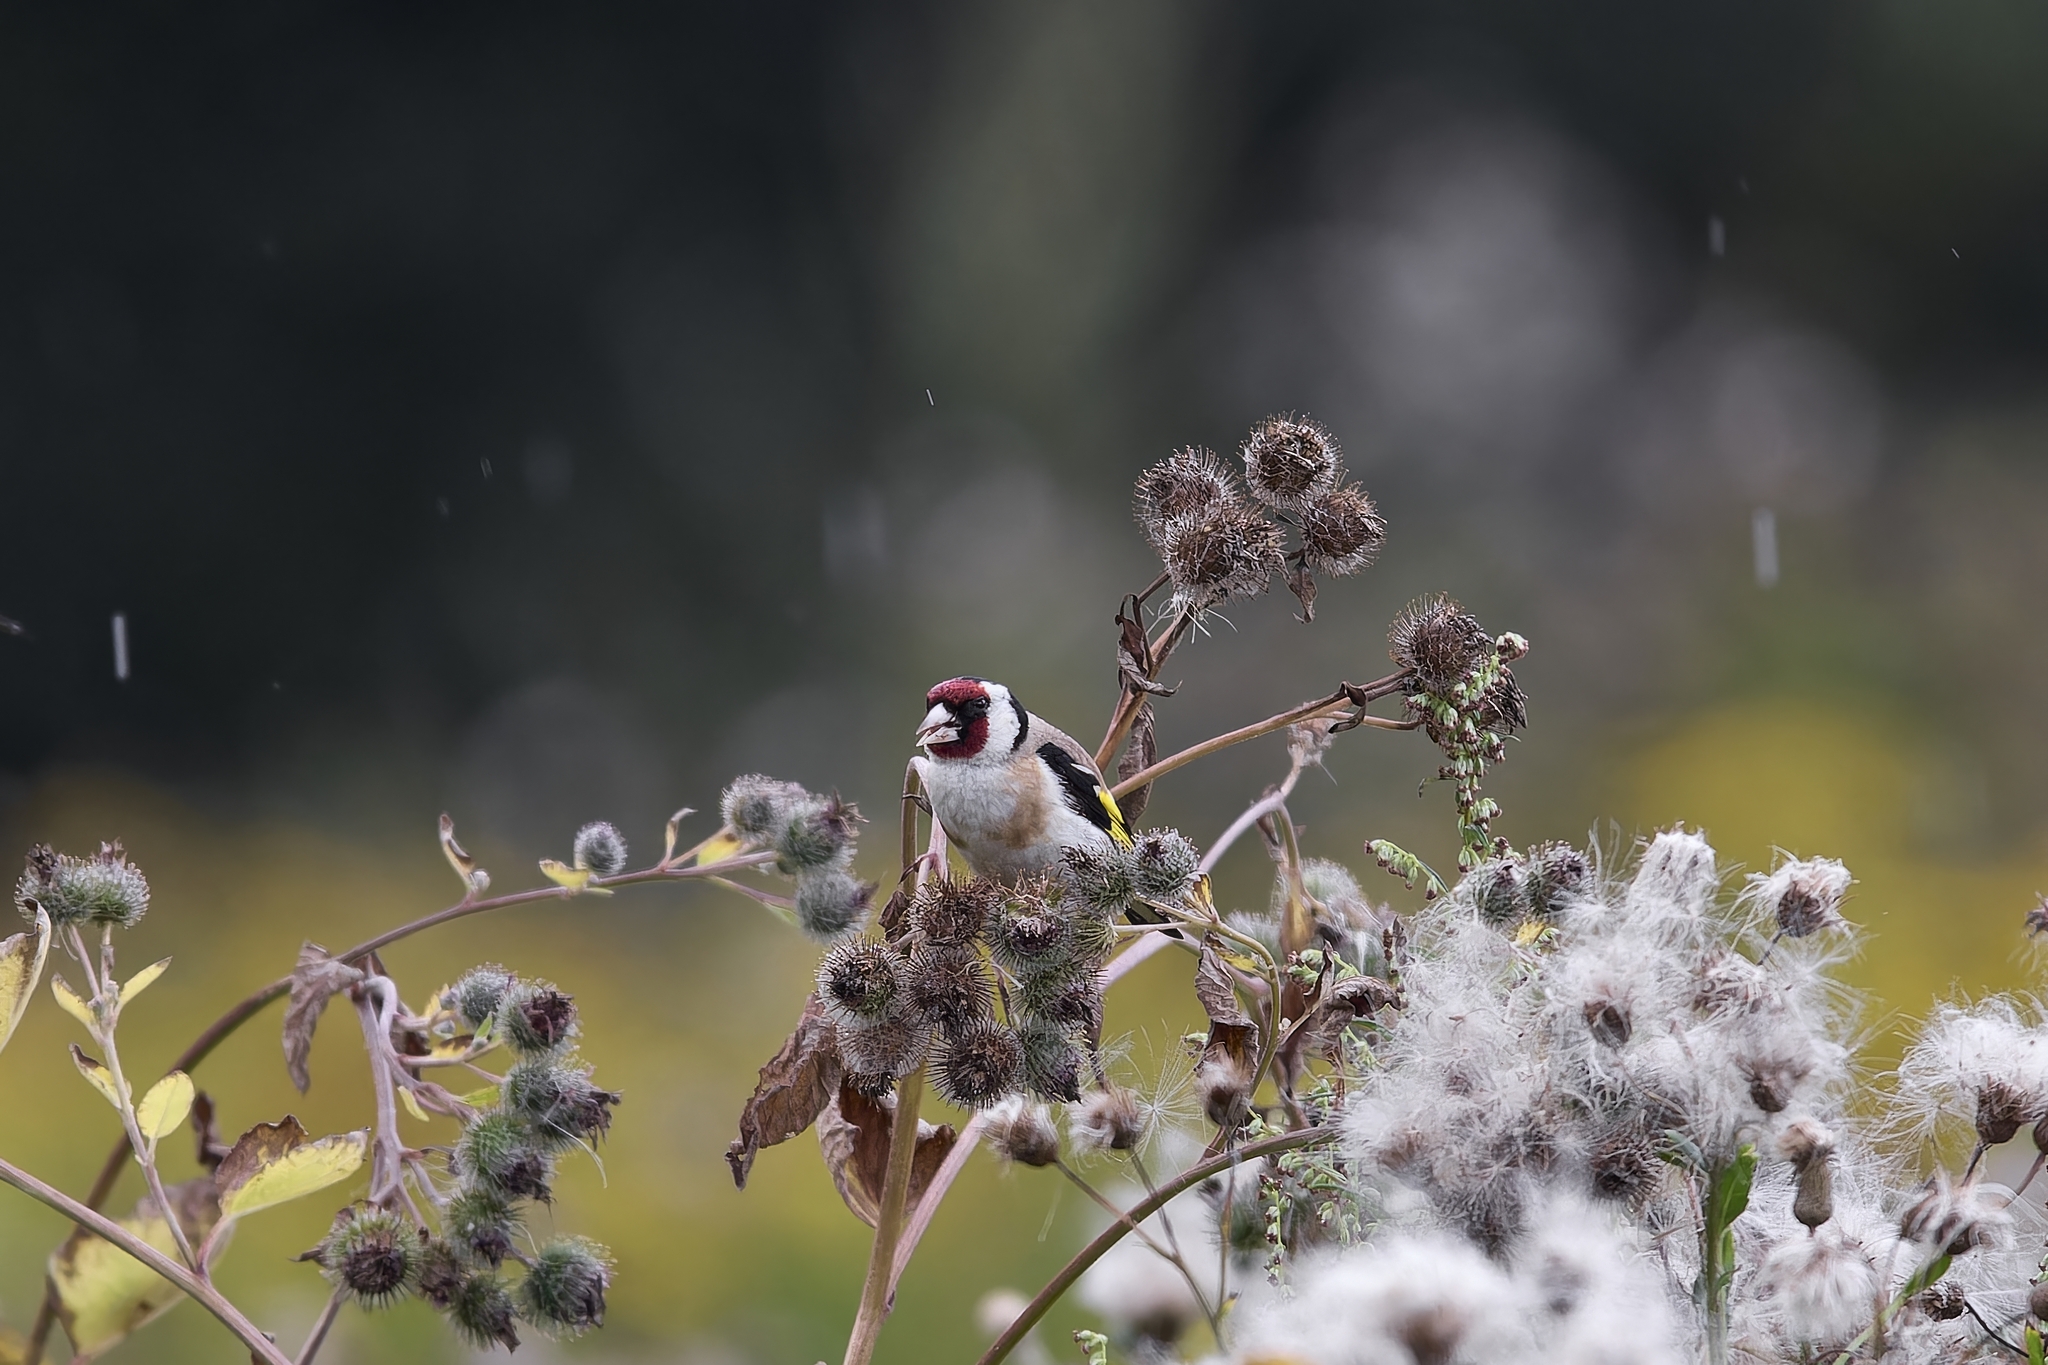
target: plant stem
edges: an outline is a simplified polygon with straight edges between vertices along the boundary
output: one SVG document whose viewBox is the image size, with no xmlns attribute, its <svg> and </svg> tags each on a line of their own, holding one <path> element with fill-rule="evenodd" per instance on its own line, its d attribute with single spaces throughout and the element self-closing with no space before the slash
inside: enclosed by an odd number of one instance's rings
<svg viewBox="0 0 2048 1365">
<path fill-rule="evenodd" d="M 1170 1247 L 1162 1246 L 1121 1208 L 1099 1191 L 1064 1161 L 1056 1158 L 1053 1165 L 1114 1221 L 1128 1224 L 1127 1230 L 1146 1247 L 1177 1270 L 1204 1314 L 1216 1343 L 1222 1344 L 1222 1330 L 1216 1313 L 1183 1257 L 1176 1242 Z M 1153 1190 L 1150 1180 L 1144 1176 L 1143 1168 L 1136 1160 L 1133 1152 L 1133 1169 L 1138 1171 L 1149 1194 Z M 1162 1219 L 1162 1228 L 1170 1240 L 1174 1236 L 1170 1222 Z"/>
<path fill-rule="evenodd" d="M 1179 1194 L 1217 1173 L 1244 1162 L 1334 1139 L 1335 1130 L 1316 1126 L 1265 1139 L 1197 1164 L 1181 1172 L 1128 1211 L 1129 1223 L 1112 1223 L 1059 1271 L 981 1356 L 978 1365 L 999 1365 L 1081 1275 L 1127 1234 L 1130 1223 L 1141 1223 Z"/>
<path fill-rule="evenodd" d="M 1128 734 L 1147 695 L 1125 682 L 1110 727 L 1095 755 L 1097 769 L 1106 771 Z M 1168 626 L 1147 646 L 1151 659 L 1147 681 L 1155 681 L 1165 662 L 1194 618 L 1193 613 L 1184 608 Z"/>
<path fill-rule="evenodd" d="M 337 1286 L 312 1326 L 296 1358 L 295 1365 L 310 1365 L 320 1349 L 348 1292 L 343 1288 Z"/>
<path fill-rule="evenodd" d="M 918 1112 L 923 1088 L 924 1072 L 922 1067 L 898 1083 L 896 1104 L 890 1138 L 889 1159 L 873 1245 L 859 1310 L 846 1350 L 845 1365 L 870 1365 L 880 1332 L 891 1306 L 891 1291 L 896 1247 L 902 1232 L 918 1131 Z"/>
<path fill-rule="evenodd" d="M 0 1180 L 23 1192 L 130 1255 L 200 1303 L 249 1348 L 254 1358 L 266 1365 L 293 1365 L 290 1359 L 214 1287 L 106 1216 L 81 1204 L 4 1160 L 0 1160 Z M 161 1209 L 168 1223 L 176 1225 L 176 1211 L 166 1203 Z"/>
</svg>

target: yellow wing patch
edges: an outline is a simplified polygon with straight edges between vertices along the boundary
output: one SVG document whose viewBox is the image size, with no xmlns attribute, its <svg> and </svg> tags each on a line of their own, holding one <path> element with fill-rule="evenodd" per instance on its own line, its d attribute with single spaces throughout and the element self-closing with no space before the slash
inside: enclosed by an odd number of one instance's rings
<svg viewBox="0 0 2048 1365">
<path fill-rule="evenodd" d="M 1122 848 L 1129 848 L 1133 841 L 1124 816 L 1109 789 L 1098 782 L 1094 794 L 1108 815 L 1108 831 L 1117 845 Z"/>
</svg>

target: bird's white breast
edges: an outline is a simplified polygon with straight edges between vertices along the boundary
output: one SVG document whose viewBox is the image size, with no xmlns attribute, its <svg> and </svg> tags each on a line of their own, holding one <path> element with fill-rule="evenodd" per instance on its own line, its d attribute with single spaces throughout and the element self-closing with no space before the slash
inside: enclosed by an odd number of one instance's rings
<svg viewBox="0 0 2048 1365">
<path fill-rule="evenodd" d="M 1071 810 L 1051 770 L 1033 755 L 1028 762 L 994 764 L 926 758 L 919 761 L 933 813 L 975 873 L 1007 881 L 1045 870 L 1058 862 L 1067 847 L 1101 848 L 1111 846 L 1108 833 Z"/>
</svg>

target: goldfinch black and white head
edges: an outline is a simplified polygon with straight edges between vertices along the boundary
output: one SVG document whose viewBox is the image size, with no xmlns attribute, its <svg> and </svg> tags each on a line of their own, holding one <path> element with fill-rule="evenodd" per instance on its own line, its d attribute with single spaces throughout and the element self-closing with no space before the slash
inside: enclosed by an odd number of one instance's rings
<svg viewBox="0 0 2048 1365">
<path fill-rule="evenodd" d="M 1130 838 L 1123 819 L 1089 753 L 1073 739 L 1028 711 L 1004 684 L 962 676 L 936 685 L 926 695 L 928 711 L 915 737 L 926 753 L 917 761 L 934 815 L 976 874 L 1009 881 L 1054 867 L 1068 848 L 1099 850 L 1128 845 Z"/>
</svg>

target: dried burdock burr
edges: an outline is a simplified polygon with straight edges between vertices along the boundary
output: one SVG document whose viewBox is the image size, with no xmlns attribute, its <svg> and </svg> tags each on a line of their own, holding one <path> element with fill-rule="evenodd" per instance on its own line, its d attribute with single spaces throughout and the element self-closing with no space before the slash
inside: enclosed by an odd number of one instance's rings
<svg viewBox="0 0 2048 1365">
<path fill-rule="evenodd" d="M 618 829 L 609 822 L 598 821 L 585 824 L 576 833 L 572 848 L 573 865 L 580 869 L 586 869 L 601 877 L 613 876 L 625 870 L 628 858 L 626 841 Z"/>
<path fill-rule="evenodd" d="M 1246 487 L 1253 498 L 1277 510 L 1300 513 L 1331 495 L 1343 475 L 1341 452 L 1334 438 L 1319 422 L 1290 415 L 1269 416 L 1254 427 L 1240 449 Z"/>
</svg>

